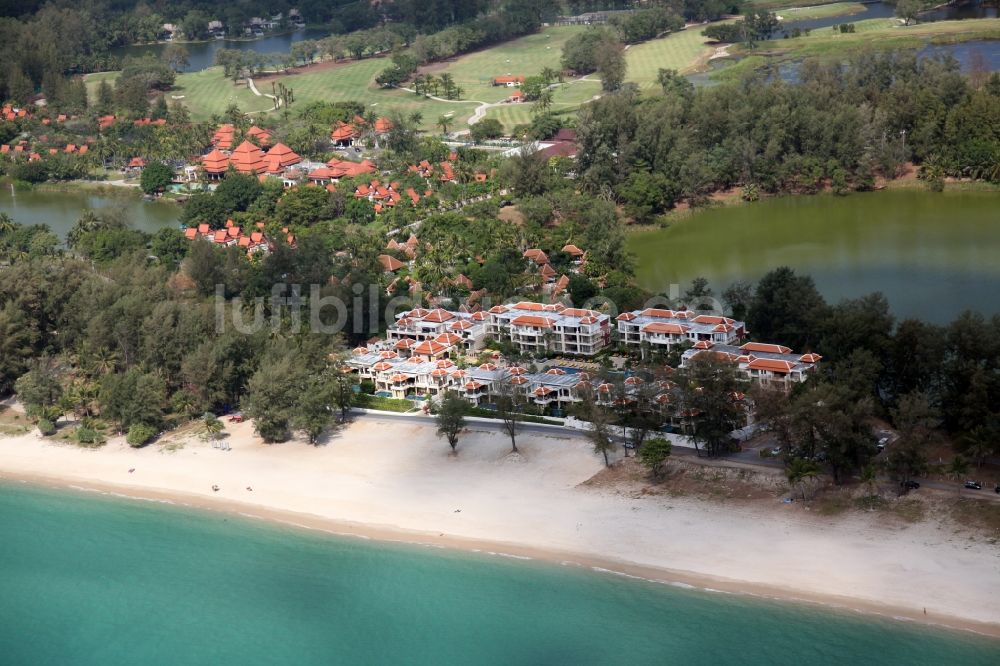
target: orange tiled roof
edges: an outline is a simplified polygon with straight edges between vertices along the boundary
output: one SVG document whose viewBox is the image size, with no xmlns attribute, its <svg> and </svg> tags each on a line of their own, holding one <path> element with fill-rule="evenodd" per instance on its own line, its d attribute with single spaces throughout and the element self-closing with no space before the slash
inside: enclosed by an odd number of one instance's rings
<svg viewBox="0 0 1000 666">
<path fill-rule="evenodd" d="M 270 145 L 273 141 L 273 137 L 270 131 L 256 126 L 252 126 L 246 131 L 247 136 L 255 137 L 260 145 L 265 147 Z"/>
<path fill-rule="evenodd" d="M 548 328 L 552 327 L 553 323 L 553 320 L 547 317 L 534 315 L 522 315 L 511 320 L 511 325 L 524 326 L 530 326 Z"/>
<path fill-rule="evenodd" d="M 750 361 L 748 365 L 749 369 L 774 372 L 782 374 L 786 374 L 791 371 L 795 364 L 789 361 L 770 359 L 757 358 Z"/>
<path fill-rule="evenodd" d="M 230 163 L 234 165 L 236 169 L 242 173 L 254 174 L 262 172 L 266 169 L 264 159 L 264 155 L 260 148 L 245 139 L 233 152 L 230 158 Z"/>
<path fill-rule="evenodd" d="M 277 158 L 280 165 L 284 167 L 290 166 L 301 162 L 301 157 L 284 144 L 279 142 L 268 151 L 266 155 L 270 160 Z"/>
<path fill-rule="evenodd" d="M 202 157 L 202 166 L 207 173 L 216 174 L 226 172 L 230 159 L 217 148 L 206 155 Z"/>
<path fill-rule="evenodd" d="M 377 258 L 380 263 L 387 272 L 394 272 L 404 267 L 404 263 L 389 255 L 383 255 L 378 256 Z"/>
<path fill-rule="evenodd" d="M 786 354 L 791 353 L 791 349 L 782 345 L 756 342 L 748 342 L 740 347 L 741 351 L 747 352 L 770 353 Z"/>
<path fill-rule="evenodd" d="M 344 141 L 352 139 L 356 136 L 356 129 L 352 126 L 343 122 L 338 122 L 337 126 L 331 131 L 331 139 L 334 141 Z"/>
<path fill-rule="evenodd" d="M 648 333 L 669 334 L 683 334 L 691 328 L 682 324 L 654 322 L 646 325 L 641 330 Z"/>
</svg>

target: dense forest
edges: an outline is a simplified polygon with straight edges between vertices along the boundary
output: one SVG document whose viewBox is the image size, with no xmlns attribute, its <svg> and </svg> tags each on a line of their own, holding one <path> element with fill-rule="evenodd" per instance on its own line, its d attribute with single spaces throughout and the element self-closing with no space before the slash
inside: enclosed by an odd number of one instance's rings
<svg viewBox="0 0 1000 666">
<path fill-rule="evenodd" d="M 636 220 L 644 221 L 684 200 L 697 205 L 713 192 L 739 186 L 749 201 L 764 193 L 811 193 L 831 188 L 836 193 L 874 188 L 877 178 L 894 179 L 909 160 L 921 165 L 921 174 L 933 188 L 942 186 L 945 175 L 1000 181 L 1000 74 L 967 79 L 953 58 L 918 58 L 914 52 L 865 53 L 833 65 L 812 60 L 803 63 L 798 84 L 789 84 L 761 72 L 731 84 L 699 89 L 674 71 L 660 70 L 663 96 L 643 97 L 629 84 L 583 108 L 577 124 L 580 144 L 579 174 L 585 188 L 617 198 Z"/>
<path fill-rule="evenodd" d="M 5 223 L 3 253 L 11 265 L 0 271 L 0 392 L 36 390 L 39 382 L 61 397 L 60 407 L 88 416 L 100 415 L 125 430 L 138 423 L 151 428 L 229 405 L 261 403 L 294 406 L 305 382 L 322 382 L 327 357 L 384 329 L 383 312 L 393 298 L 397 310 L 424 303 L 425 294 L 389 289 L 375 256 L 383 251 L 382 235 L 342 221 L 300 226 L 295 250 L 279 243 L 261 262 L 249 262 L 237 248 L 221 249 L 204 242 L 189 243 L 173 228 L 149 237 L 118 220 L 89 215 L 71 233 L 72 254 L 64 254 L 46 229 Z M 880 293 L 828 305 L 808 277 L 777 268 L 754 285 L 737 282 L 719 295 L 733 316 L 746 319 L 752 337 L 823 354 L 822 372 L 787 395 L 751 391 L 761 421 L 798 446 L 793 455 L 813 459 L 821 451 L 836 476 L 856 472 L 875 456 L 875 442 L 866 424 L 876 417 L 892 421 L 913 444 L 894 448 L 893 473 L 906 477 L 920 473 L 931 438 L 949 432 L 971 459 L 992 455 L 1000 421 L 1000 319 L 967 312 L 945 327 L 913 319 L 897 322 Z M 448 280 L 447 264 L 464 271 L 495 298 L 515 295 L 525 268 L 518 249 L 530 233 L 543 246 L 560 238 L 566 229 L 547 241 L 545 232 L 520 231 L 496 219 L 494 209 L 471 221 L 468 216 L 444 215 L 430 218 L 420 237 L 438 249 L 419 258 L 413 275 L 444 286 Z M 525 200 L 525 208 L 559 204 L 577 220 L 575 237 L 616 263 L 620 246 L 602 247 L 597 244 L 615 229 L 614 215 L 603 220 L 599 201 L 559 201 L 565 195 L 554 192 Z M 608 281 L 578 278 L 569 291 L 579 302 L 598 294 L 621 310 L 641 307 L 651 296 L 601 268 Z M 268 322 L 274 317 L 283 325 L 248 335 L 217 327 L 217 288 L 233 304 L 257 302 Z M 308 299 L 297 318 L 289 304 L 290 284 L 318 285 L 319 295 L 338 298 L 346 307 L 312 311 Z M 729 372 L 718 369 L 698 376 L 694 399 L 705 401 L 718 391 L 750 390 Z M 692 308 L 714 295 L 697 279 L 682 298 Z M 318 335 L 313 322 L 344 325 L 340 335 Z M 249 181 L 219 194 L 235 200 L 248 189 Z M 695 421 L 724 419 L 725 414 L 703 409 Z M 725 441 L 704 441 L 710 452 Z M 684 371 L 671 377 L 684 386 Z"/>
</svg>

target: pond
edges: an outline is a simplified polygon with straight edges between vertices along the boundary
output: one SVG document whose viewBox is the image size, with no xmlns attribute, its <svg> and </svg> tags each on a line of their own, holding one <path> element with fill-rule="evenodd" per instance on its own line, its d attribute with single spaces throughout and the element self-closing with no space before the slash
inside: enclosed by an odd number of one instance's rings
<svg viewBox="0 0 1000 666">
<path fill-rule="evenodd" d="M 81 191 L 67 192 L 33 191 L 12 191 L 8 185 L 0 188 L 0 211 L 9 215 L 15 222 L 27 225 L 36 224 L 47 224 L 57 236 L 64 238 L 85 210 L 95 210 L 118 209 L 123 211 L 133 227 L 151 233 L 155 232 L 164 227 L 177 225 L 181 207 L 171 203 L 147 201 L 131 193 L 118 196 L 93 194 Z"/>
<path fill-rule="evenodd" d="M 805 30 L 815 30 L 872 19 L 889 18 L 895 16 L 895 5 L 887 2 L 864 2 L 863 10 L 852 14 L 796 21 L 794 12 L 776 10 L 776 13 L 784 18 L 779 36 L 796 29 Z M 947 5 L 924 12 L 920 14 L 920 22 L 989 18 L 998 18 L 998 7 L 983 6 L 981 0 L 971 0 L 958 5 Z"/>
<path fill-rule="evenodd" d="M 864 20 L 893 17 L 895 13 L 894 5 L 884 2 L 865 3 L 862 11 L 851 14 L 795 21 L 793 12 L 779 10 L 775 12 L 784 18 L 779 36 L 796 29 L 804 30 L 817 30 L 847 23 L 853 23 Z"/>
<path fill-rule="evenodd" d="M 215 65 L 215 53 L 221 48 L 255 51 L 261 53 L 288 53 L 292 43 L 308 39 L 319 39 L 330 35 L 329 31 L 320 29 L 303 29 L 296 31 L 273 35 L 253 40 L 234 40 L 220 39 L 201 42 L 181 43 L 189 52 L 189 64 L 180 71 L 185 72 L 196 72 Z M 151 54 L 158 57 L 167 46 L 167 42 L 154 44 L 120 47 L 112 50 L 112 54 L 121 57 L 131 56 L 138 57 Z"/>
<path fill-rule="evenodd" d="M 943 324 L 967 308 L 990 315 L 1000 311 L 1000 193 L 938 193 L 916 190 L 853 194 L 845 197 L 826 195 L 778 198 L 747 205 L 704 210 L 665 229 L 638 232 L 629 236 L 629 248 L 637 257 L 637 276 L 644 287 L 658 293 L 668 293 L 673 283 L 684 289 L 694 277 L 706 277 L 717 293 L 736 280 L 754 281 L 773 268 L 785 265 L 813 276 L 821 292 L 831 302 L 882 290 L 897 317 L 916 316 Z"/>
<path fill-rule="evenodd" d="M 959 43 L 943 44 L 927 44 L 917 52 L 917 57 L 921 59 L 929 57 L 953 57 L 958 61 L 961 71 L 965 74 L 971 73 L 977 62 L 988 71 L 993 72 L 1000 71 L 1000 41 L 982 40 L 976 40 Z M 787 83 L 794 84 L 800 82 L 800 76 L 803 60 L 795 60 L 765 65 L 759 70 L 767 72 L 771 79 L 780 79 Z M 732 59 L 725 59 L 725 64 L 716 65 L 714 69 L 687 77 L 697 85 L 712 85 L 718 82 L 711 75 L 716 70 L 736 62 Z"/>
</svg>

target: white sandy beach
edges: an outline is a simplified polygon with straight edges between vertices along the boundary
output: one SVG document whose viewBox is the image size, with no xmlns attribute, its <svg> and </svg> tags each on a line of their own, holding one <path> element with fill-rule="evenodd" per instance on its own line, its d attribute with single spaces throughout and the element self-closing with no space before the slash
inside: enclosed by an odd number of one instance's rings
<svg viewBox="0 0 1000 666">
<path fill-rule="evenodd" d="M 34 434 L 0 438 L 0 477 L 110 490 L 140 497 L 172 498 L 176 502 L 236 511 L 317 528 L 540 557 L 720 589 L 818 601 L 903 616 L 1000 635 L 1000 547 L 928 521 L 895 529 L 877 525 L 865 514 L 825 519 L 773 501 L 757 501 L 742 505 L 577 487 L 604 467 L 587 442 L 567 436 L 520 436 L 521 458 L 509 456 L 509 440 L 500 435 L 472 430 L 462 437 L 456 458 L 431 427 L 378 421 L 367 416 L 316 448 L 299 441 L 267 446 L 254 437 L 251 424 L 226 424 L 232 451 L 221 451 L 193 437 L 175 452 L 155 445 L 136 451 L 117 438 L 96 451 L 43 440 Z"/>
</svg>

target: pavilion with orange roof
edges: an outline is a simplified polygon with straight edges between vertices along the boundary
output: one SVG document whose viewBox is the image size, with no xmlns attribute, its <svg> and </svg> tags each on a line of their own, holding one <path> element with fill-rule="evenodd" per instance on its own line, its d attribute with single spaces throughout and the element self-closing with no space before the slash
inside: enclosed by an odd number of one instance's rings
<svg viewBox="0 0 1000 666">
<path fill-rule="evenodd" d="M 247 174 L 255 174 L 263 172 L 267 168 L 265 161 L 264 154 L 259 147 L 245 139 L 233 152 L 230 158 L 230 162 L 239 172 Z"/>
</svg>

